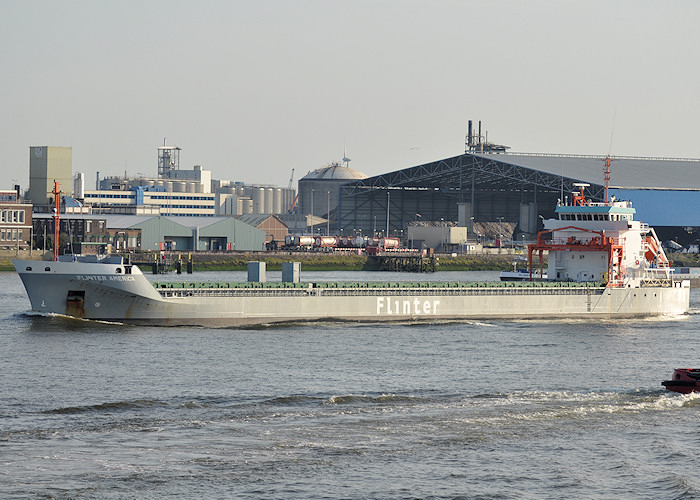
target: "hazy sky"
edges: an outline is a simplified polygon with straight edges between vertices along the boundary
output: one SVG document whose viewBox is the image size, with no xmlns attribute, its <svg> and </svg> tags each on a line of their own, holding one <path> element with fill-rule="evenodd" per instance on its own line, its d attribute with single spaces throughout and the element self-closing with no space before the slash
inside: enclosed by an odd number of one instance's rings
<svg viewBox="0 0 700 500">
<path fill-rule="evenodd" d="M 293 167 L 296 181 L 311 170 L 342 159 L 345 144 L 352 168 L 375 175 L 463 153 L 468 120 L 482 120 L 491 141 L 511 146 L 512 151 L 700 158 L 699 122 L 700 112 L 700 2 L 695 0 L 475 1 L 263 1 L 65 1 L 0 0 L 0 188 L 27 184 L 30 145 L 73 146 L 73 170 L 86 172 L 88 189 L 93 187 L 95 175 L 157 175 L 157 149 L 164 140 L 181 147 L 181 169 L 200 164 L 216 178 L 286 186 Z"/>
</svg>

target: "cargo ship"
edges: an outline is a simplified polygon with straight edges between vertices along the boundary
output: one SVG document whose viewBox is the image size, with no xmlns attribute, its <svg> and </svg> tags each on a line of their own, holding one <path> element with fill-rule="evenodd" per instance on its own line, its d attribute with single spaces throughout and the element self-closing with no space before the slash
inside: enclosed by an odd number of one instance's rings
<svg viewBox="0 0 700 500">
<path fill-rule="evenodd" d="M 26 289 L 33 311 L 81 318 L 130 324 L 215 326 L 222 327 L 312 321 L 414 321 L 431 322 L 461 320 L 569 318 L 614 318 L 686 314 L 689 308 L 689 280 L 673 280 L 671 265 L 653 229 L 634 218 L 635 210 L 628 201 L 589 202 L 584 196 L 585 185 L 581 185 L 571 204 L 557 204 L 555 218 L 546 220 L 536 242 L 528 246 L 530 280 L 516 282 L 269 282 L 151 283 L 136 265 L 128 265 L 120 257 L 66 256 L 50 262 L 17 260 L 13 263 Z M 545 251 L 548 255 L 547 269 L 542 265 Z"/>
</svg>

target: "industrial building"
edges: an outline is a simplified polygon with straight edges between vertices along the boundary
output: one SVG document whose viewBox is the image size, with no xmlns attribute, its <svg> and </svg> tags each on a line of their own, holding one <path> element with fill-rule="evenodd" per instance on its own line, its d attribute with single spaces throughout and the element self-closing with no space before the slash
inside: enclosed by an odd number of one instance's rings
<svg viewBox="0 0 700 500">
<path fill-rule="evenodd" d="M 504 146 L 489 152 L 472 152 L 381 175 L 344 183 L 339 186 L 339 215 L 338 230 L 348 234 L 355 232 L 400 234 L 417 221 L 458 221 L 458 225 L 467 227 L 469 234 L 478 235 L 480 227 L 489 224 L 513 229 L 506 239 L 531 240 L 541 228 L 540 216 L 552 218 L 557 201 L 566 203 L 579 188 L 575 184 L 586 183 L 586 197 L 598 201 L 605 200 L 605 157 L 590 156 L 505 153 Z M 637 218 L 656 227 L 666 226 L 681 234 L 683 227 L 699 227 L 700 221 L 700 160 L 626 157 L 611 157 L 609 195 L 632 201 L 637 211 Z"/>
<path fill-rule="evenodd" d="M 265 232 L 265 242 L 268 248 L 275 248 L 284 244 L 286 236 L 288 235 L 289 229 L 287 225 L 277 216 L 273 214 L 248 214 L 235 217 L 240 221 L 255 227 Z"/>
<path fill-rule="evenodd" d="M 134 178 L 115 176 L 101 178 L 98 171 L 95 190 L 84 190 L 84 175 L 77 172 L 73 185 L 79 202 L 78 206 L 69 207 L 70 212 L 77 213 L 211 217 L 228 215 L 233 216 L 249 214 L 286 214 L 295 200 L 295 191 L 290 187 L 285 189 L 270 185 L 247 185 L 227 180 L 213 180 L 210 171 L 197 164 L 191 169 L 180 169 L 180 148 L 176 146 L 167 146 L 164 140 L 164 145 L 158 148 L 158 177 L 141 176 Z"/>
<path fill-rule="evenodd" d="M 98 214 L 153 215 L 190 216 L 216 216 L 215 195 L 211 193 L 199 193 L 180 190 L 181 186 L 177 185 L 177 191 L 167 191 L 173 187 L 132 185 L 125 189 L 103 190 L 85 190 L 83 201 L 85 207 L 89 208 L 91 213 Z"/>
<path fill-rule="evenodd" d="M 30 147 L 29 197 L 35 211 L 49 211 L 53 202 L 53 198 L 51 194 L 54 189 L 54 181 L 59 182 L 61 191 L 71 197 L 73 193 L 72 147 L 40 146 Z"/>
<path fill-rule="evenodd" d="M 245 223 L 232 217 L 213 217 L 209 218 L 187 217 L 143 216 L 139 217 L 127 216 L 105 216 L 109 228 L 137 229 L 141 230 L 141 250 L 202 251 L 260 251 L 265 249 L 265 231 Z"/>
<path fill-rule="evenodd" d="M 19 197 L 19 185 L 13 190 L 0 190 L 0 248 L 5 249 L 27 249 L 31 238 L 32 222 L 32 204 L 23 203 Z"/>
<path fill-rule="evenodd" d="M 267 231 L 231 217 L 216 217 L 208 218 L 122 215 L 62 214 L 59 223 L 62 244 L 75 253 L 97 253 L 107 251 L 157 251 L 161 250 L 176 251 L 191 251 L 195 250 L 208 251 L 262 251 L 265 247 Z M 35 248 L 51 248 L 53 239 L 53 216 L 49 214 L 35 214 L 33 222 Z M 28 240 L 32 222 L 31 215 L 26 229 L 26 240 Z"/>
</svg>

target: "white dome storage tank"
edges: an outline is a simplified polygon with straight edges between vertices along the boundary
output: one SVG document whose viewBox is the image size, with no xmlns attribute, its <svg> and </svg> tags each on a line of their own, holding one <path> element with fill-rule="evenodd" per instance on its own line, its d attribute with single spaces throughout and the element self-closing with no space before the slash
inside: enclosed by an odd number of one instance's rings
<svg viewBox="0 0 700 500">
<path fill-rule="evenodd" d="M 337 207 L 339 186 L 347 182 L 368 178 L 366 174 L 339 164 L 334 163 L 330 165 L 311 172 L 298 181 L 299 197 L 298 203 L 299 213 L 323 216 Z"/>
</svg>

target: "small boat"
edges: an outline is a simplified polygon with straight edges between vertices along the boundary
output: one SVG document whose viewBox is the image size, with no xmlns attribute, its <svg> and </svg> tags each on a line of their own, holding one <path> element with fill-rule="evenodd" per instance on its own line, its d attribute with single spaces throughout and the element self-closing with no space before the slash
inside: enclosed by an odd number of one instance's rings
<svg viewBox="0 0 700 500">
<path fill-rule="evenodd" d="M 519 265 L 523 265 L 527 266 L 527 260 L 524 259 L 513 261 L 513 271 L 502 271 L 500 274 L 500 281 L 524 281 L 532 279 L 536 280 L 547 279 L 547 274 L 545 273 L 540 276 L 540 272 L 536 271 L 531 274 L 527 267 L 519 267 Z"/>
<path fill-rule="evenodd" d="M 668 390 L 685 394 L 688 394 L 692 392 L 700 392 L 700 369 L 682 368 L 674 369 L 671 380 L 663 381 L 662 384 Z"/>
</svg>

